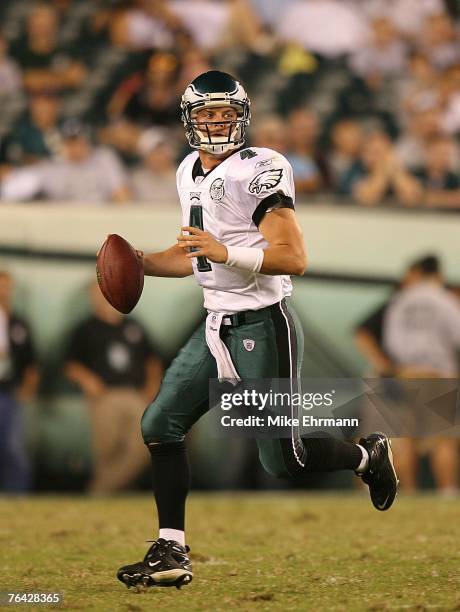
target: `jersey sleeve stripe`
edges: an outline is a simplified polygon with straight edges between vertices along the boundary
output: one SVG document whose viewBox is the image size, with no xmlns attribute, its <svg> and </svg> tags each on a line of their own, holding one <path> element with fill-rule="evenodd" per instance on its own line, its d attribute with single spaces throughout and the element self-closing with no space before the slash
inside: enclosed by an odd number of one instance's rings
<svg viewBox="0 0 460 612">
<path fill-rule="evenodd" d="M 274 210 L 282 208 L 288 208 L 295 210 L 293 199 L 291 197 L 286 195 L 281 192 L 277 192 L 268 196 L 259 203 L 252 216 L 252 220 L 258 228 L 263 218 L 268 210 Z"/>
</svg>

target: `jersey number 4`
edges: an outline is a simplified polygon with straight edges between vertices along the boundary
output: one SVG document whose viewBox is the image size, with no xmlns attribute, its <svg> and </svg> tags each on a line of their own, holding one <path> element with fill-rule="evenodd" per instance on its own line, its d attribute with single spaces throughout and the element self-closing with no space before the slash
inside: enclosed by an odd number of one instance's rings
<svg viewBox="0 0 460 612">
<path fill-rule="evenodd" d="M 201 205 L 191 205 L 190 212 L 190 217 L 189 224 L 191 227 L 195 227 L 199 229 L 204 230 L 203 223 L 203 214 Z M 212 270 L 211 265 L 204 255 L 197 258 L 197 267 L 198 271 L 203 272 L 208 272 Z M 199 249 L 196 248 L 192 248 L 191 251 L 195 251 Z"/>
</svg>

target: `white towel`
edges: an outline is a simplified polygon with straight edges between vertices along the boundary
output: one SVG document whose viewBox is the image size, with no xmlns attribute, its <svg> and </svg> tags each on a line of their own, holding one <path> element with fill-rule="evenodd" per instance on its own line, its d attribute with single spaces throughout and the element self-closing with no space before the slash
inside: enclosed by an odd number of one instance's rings
<svg viewBox="0 0 460 612">
<path fill-rule="evenodd" d="M 219 381 L 226 380 L 234 380 L 235 383 L 241 380 L 236 370 L 229 352 L 225 344 L 220 337 L 220 328 L 222 323 L 222 319 L 225 315 L 221 313 L 209 312 L 206 321 L 206 341 L 209 349 L 216 361 L 217 365 Z"/>
</svg>

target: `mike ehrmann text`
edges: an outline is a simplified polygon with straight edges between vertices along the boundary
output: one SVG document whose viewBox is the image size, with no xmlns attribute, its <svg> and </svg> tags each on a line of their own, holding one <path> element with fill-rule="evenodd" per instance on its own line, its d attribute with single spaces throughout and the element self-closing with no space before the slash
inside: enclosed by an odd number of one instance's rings
<svg viewBox="0 0 460 612">
<path fill-rule="evenodd" d="M 305 415 L 301 418 L 294 418 L 282 415 L 270 416 L 265 417 L 252 415 L 242 418 L 231 417 L 230 415 L 225 415 L 221 417 L 221 425 L 225 427 L 295 427 L 299 426 L 308 427 L 359 427 L 359 418 L 335 418 L 331 417 L 327 418 L 315 417 L 311 415 Z"/>
</svg>

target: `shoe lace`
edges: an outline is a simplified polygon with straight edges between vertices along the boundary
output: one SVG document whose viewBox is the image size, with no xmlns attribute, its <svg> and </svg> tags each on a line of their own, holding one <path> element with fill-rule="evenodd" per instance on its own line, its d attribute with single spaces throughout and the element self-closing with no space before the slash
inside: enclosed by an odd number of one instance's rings
<svg viewBox="0 0 460 612">
<path fill-rule="evenodd" d="M 162 558 L 169 550 L 175 546 L 179 546 L 185 550 L 187 554 L 190 550 L 189 545 L 182 546 L 176 542 L 172 540 L 164 540 L 160 543 L 157 539 L 152 541 L 145 541 L 152 544 L 148 550 L 144 559 L 148 559 L 152 557 L 154 553 L 158 554 Z M 181 550 L 177 551 L 182 553 Z"/>
<path fill-rule="evenodd" d="M 151 544 L 145 556 L 145 560 L 150 558 L 155 554 L 153 553 L 158 553 L 160 557 L 164 555 L 165 552 L 157 540 L 152 540 L 154 541 L 146 541 L 146 542 Z"/>
</svg>

